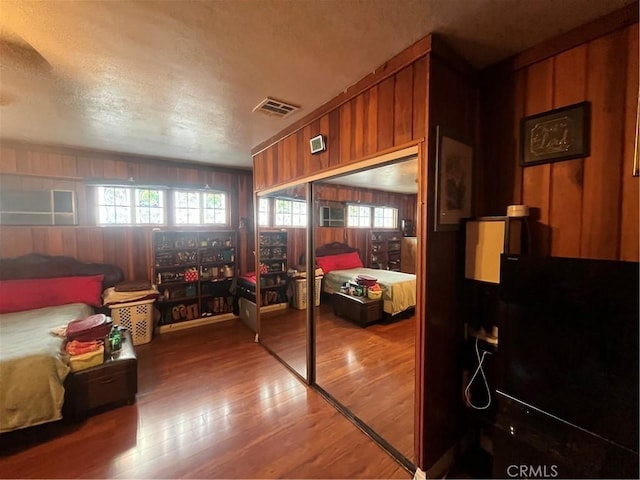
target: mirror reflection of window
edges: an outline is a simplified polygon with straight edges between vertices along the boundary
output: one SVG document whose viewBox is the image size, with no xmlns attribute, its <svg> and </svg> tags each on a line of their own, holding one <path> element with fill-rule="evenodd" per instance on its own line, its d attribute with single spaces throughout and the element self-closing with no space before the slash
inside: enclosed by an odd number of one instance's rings
<svg viewBox="0 0 640 480">
<path fill-rule="evenodd" d="M 266 227 L 270 226 L 269 217 L 269 199 L 264 197 L 259 199 L 258 210 L 258 225 Z"/>
<path fill-rule="evenodd" d="M 397 229 L 398 221 L 398 209 L 394 208 L 384 207 L 374 207 L 374 219 L 373 226 L 376 228 L 384 228 Z"/>
<path fill-rule="evenodd" d="M 306 202 L 278 198 L 274 200 L 275 205 L 274 209 L 275 219 L 274 226 L 306 227 L 307 221 L 307 211 Z"/>
<path fill-rule="evenodd" d="M 371 226 L 371 207 L 366 206 L 352 205 L 348 205 L 347 212 L 347 227 L 354 227 L 367 228 Z"/>
</svg>

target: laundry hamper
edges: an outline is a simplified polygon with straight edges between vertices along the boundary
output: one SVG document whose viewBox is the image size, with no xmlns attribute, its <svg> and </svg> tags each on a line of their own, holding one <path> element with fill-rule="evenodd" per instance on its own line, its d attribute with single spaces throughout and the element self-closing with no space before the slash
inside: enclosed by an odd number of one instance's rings
<svg viewBox="0 0 640 480">
<path fill-rule="evenodd" d="M 133 345 L 138 345 L 147 343 L 152 340 L 153 330 L 153 304 L 156 299 L 148 299 L 146 300 L 115 304 L 111 305 L 111 315 L 113 323 L 128 329 L 131 333 Z"/>
<path fill-rule="evenodd" d="M 294 307 L 297 309 L 302 310 L 306 309 L 307 305 L 307 278 L 295 279 L 294 298 Z M 314 291 L 315 301 L 315 306 L 320 306 L 321 283 L 323 276 L 316 276 L 315 279 Z"/>
</svg>

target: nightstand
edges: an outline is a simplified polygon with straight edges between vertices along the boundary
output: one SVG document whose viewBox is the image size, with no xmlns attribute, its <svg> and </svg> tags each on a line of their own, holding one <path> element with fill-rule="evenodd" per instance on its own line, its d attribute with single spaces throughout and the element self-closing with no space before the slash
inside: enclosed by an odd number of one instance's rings
<svg viewBox="0 0 640 480">
<path fill-rule="evenodd" d="M 73 373 L 69 374 L 65 381 L 65 402 L 63 408 L 63 418 L 82 419 L 92 410 L 100 407 L 125 403 L 131 404 L 135 402 L 135 396 L 137 392 L 137 360 L 130 332 L 124 331 L 125 340 L 122 344 L 120 354 L 115 358 L 108 358 L 103 364 Z"/>
</svg>

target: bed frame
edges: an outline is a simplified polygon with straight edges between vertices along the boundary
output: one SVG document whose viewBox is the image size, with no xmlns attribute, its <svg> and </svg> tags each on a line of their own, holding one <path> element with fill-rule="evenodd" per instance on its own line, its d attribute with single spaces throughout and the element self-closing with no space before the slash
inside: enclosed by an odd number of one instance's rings
<svg viewBox="0 0 640 480">
<path fill-rule="evenodd" d="M 120 282 L 124 279 L 123 271 L 117 266 L 112 264 L 86 263 L 69 256 L 52 256 L 44 254 L 33 253 L 13 258 L 0 258 L 0 280 L 8 280 L 78 276 L 104 275 L 102 286 L 103 290 Z"/>
<path fill-rule="evenodd" d="M 72 257 L 64 256 L 52 256 L 44 254 L 33 253 L 13 258 L 0 258 L 0 280 L 19 280 L 39 278 L 52 278 L 76 276 L 84 276 L 103 275 L 102 290 L 114 286 L 125 279 L 121 268 L 112 264 L 91 263 L 83 262 Z M 73 392 L 65 389 L 65 405 L 73 402 Z M 95 311 L 110 314 L 108 308 L 95 308 Z M 65 387 L 74 373 L 69 372 Z M 63 408 L 63 416 L 66 409 Z M 3 435 L 10 433 L 6 431 Z"/>
<path fill-rule="evenodd" d="M 341 254 L 355 252 L 359 254 L 359 250 L 344 243 L 338 242 L 332 242 L 321 246 L 317 248 L 315 253 L 317 257 L 321 257 Z"/>
</svg>

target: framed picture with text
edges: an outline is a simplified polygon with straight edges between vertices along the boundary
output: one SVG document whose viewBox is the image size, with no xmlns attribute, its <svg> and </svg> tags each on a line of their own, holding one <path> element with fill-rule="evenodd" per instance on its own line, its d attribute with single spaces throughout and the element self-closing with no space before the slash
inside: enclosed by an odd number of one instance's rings
<svg viewBox="0 0 640 480">
<path fill-rule="evenodd" d="M 520 163 L 523 167 L 589 156 L 590 152 L 590 102 L 584 102 L 522 118 L 521 126 L 521 154 Z"/>
</svg>

